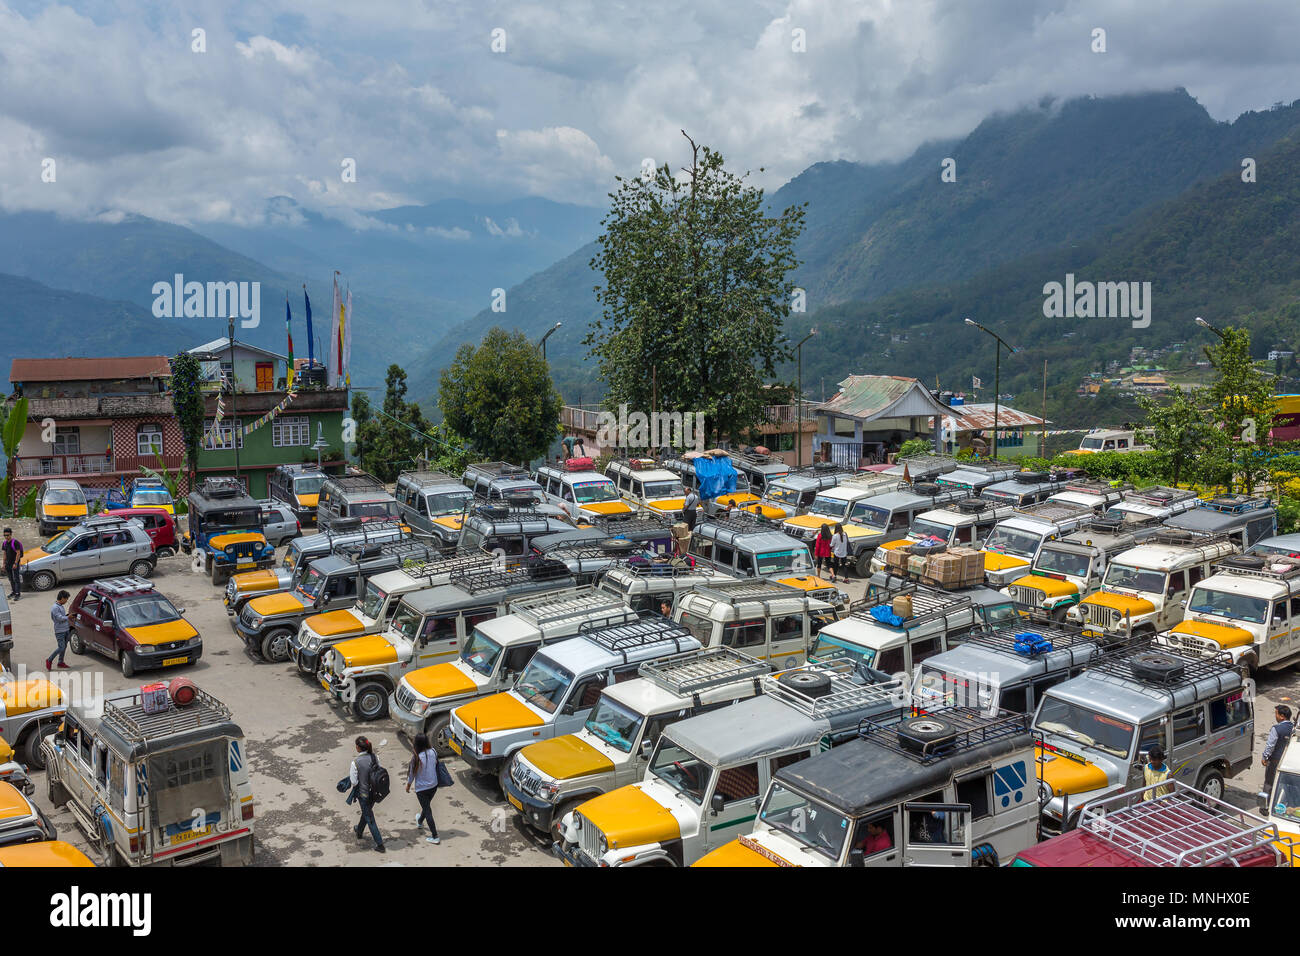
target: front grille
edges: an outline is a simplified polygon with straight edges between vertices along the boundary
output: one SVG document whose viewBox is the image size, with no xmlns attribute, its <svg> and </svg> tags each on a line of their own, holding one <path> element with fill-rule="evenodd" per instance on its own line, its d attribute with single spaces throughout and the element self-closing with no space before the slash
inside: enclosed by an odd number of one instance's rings
<svg viewBox="0 0 1300 956">
<path fill-rule="evenodd" d="M 1221 650 L 1218 645 L 1207 639 L 1193 635 L 1170 632 L 1162 638 L 1171 647 L 1192 654 L 1203 656 L 1216 656 Z"/>
<path fill-rule="evenodd" d="M 525 766 L 522 761 L 517 758 L 512 761 L 511 768 L 511 778 L 518 787 L 530 796 L 536 795 L 541 782 L 539 775 L 531 769 Z"/>
<path fill-rule="evenodd" d="M 256 614 L 247 604 L 241 609 L 240 616 L 240 622 L 248 627 L 252 627 Z"/>
<path fill-rule="evenodd" d="M 1111 609 L 1098 604 L 1084 604 L 1086 609 L 1084 617 L 1086 623 L 1103 628 L 1111 627 L 1115 612 Z"/>
<path fill-rule="evenodd" d="M 1009 596 L 1015 601 L 1035 607 L 1041 606 L 1045 600 L 1045 592 L 1039 589 L 1021 585 L 1013 585 L 1008 588 Z"/>
<path fill-rule="evenodd" d="M 400 683 L 395 694 L 395 701 L 398 708 L 410 713 L 415 713 L 416 698 L 414 694 L 405 683 Z"/>
<path fill-rule="evenodd" d="M 579 847 L 592 861 L 599 861 L 602 855 L 599 849 L 599 839 L 601 835 L 599 830 L 579 812 L 575 812 L 575 819 L 579 825 Z"/>
</svg>

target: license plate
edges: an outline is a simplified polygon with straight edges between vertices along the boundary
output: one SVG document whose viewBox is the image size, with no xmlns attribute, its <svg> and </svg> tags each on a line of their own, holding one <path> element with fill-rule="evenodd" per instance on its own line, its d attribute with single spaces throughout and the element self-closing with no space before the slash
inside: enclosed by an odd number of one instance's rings
<svg viewBox="0 0 1300 956">
<path fill-rule="evenodd" d="M 209 834 L 212 829 L 211 825 L 201 830 L 191 830 L 176 834 L 169 839 L 172 846 L 184 843 L 200 838 Z"/>
<path fill-rule="evenodd" d="M 255 561 L 243 561 L 237 563 L 236 567 L 241 570 L 246 569 L 254 568 L 256 563 Z"/>
<path fill-rule="evenodd" d="M 328 691 L 332 691 L 330 685 L 327 679 L 321 679 L 320 682 L 323 688 Z"/>
<path fill-rule="evenodd" d="M 1089 638 L 1101 638 L 1104 636 L 1102 632 L 1092 629 L 1085 628 L 1081 632 L 1081 636 Z"/>
<path fill-rule="evenodd" d="M 447 742 L 451 749 L 458 755 L 462 755 L 462 748 L 459 742 L 453 737 L 448 737 Z"/>
<path fill-rule="evenodd" d="M 164 667 L 173 665 L 184 664 L 188 662 L 188 657 L 181 657 L 164 659 L 162 663 Z"/>
<path fill-rule="evenodd" d="M 523 807 L 521 801 L 512 795 L 507 793 L 507 798 L 510 804 L 514 806 L 518 810 L 522 812 L 524 808 Z"/>
</svg>

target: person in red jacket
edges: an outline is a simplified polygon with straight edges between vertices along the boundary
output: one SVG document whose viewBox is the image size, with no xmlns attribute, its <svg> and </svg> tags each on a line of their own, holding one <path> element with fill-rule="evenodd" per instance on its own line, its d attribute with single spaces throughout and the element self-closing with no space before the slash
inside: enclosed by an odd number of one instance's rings
<svg viewBox="0 0 1300 956">
<path fill-rule="evenodd" d="M 823 524 L 814 540 L 814 549 L 813 553 L 816 572 L 820 577 L 827 568 L 833 575 L 833 553 L 831 543 L 831 532 L 828 524 Z"/>
</svg>

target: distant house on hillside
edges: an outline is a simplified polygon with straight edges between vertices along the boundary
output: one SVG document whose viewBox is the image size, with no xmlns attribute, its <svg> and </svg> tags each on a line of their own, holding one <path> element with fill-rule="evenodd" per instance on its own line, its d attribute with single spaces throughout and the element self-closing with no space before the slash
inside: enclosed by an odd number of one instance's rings
<svg viewBox="0 0 1300 956">
<path fill-rule="evenodd" d="M 113 358 L 76 358 L 14 359 L 10 367 L 11 402 L 20 395 L 29 399 L 27 423 L 16 457 L 15 501 L 21 501 L 30 488 L 49 478 L 72 478 L 86 488 L 109 488 L 140 474 L 140 465 L 176 470 L 183 460 L 183 442 L 167 390 L 170 376 L 169 360 L 162 355 Z"/>
<path fill-rule="evenodd" d="M 874 462 L 883 462 L 888 454 L 896 452 L 904 440 L 917 437 L 932 438 L 931 420 L 935 416 L 961 416 L 961 410 L 943 404 L 918 380 L 910 377 L 875 375 L 852 375 L 839 383 L 839 391 L 816 410 L 820 426 L 813 439 L 814 456 L 854 470 Z"/>
</svg>

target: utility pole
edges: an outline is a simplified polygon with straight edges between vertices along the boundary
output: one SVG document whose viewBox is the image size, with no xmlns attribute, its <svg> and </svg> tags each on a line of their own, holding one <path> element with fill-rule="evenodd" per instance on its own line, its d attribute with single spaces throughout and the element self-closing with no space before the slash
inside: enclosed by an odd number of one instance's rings
<svg viewBox="0 0 1300 956">
<path fill-rule="evenodd" d="M 1040 447 L 1039 457 L 1047 458 L 1047 431 L 1046 408 L 1047 370 L 1047 359 L 1044 359 L 1043 374 L 1042 397 L 1042 423 Z"/>
<path fill-rule="evenodd" d="M 977 328 L 996 339 L 997 344 L 995 348 L 995 392 L 992 455 L 993 460 L 997 460 L 998 444 L 998 431 L 1000 399 L 1000 349 L 1005 346 L 1012 355 L 1019 350 L 1009 345 L 996 334 L 970 318 L 965 318 L 965 323 Z"/>
<path fill-rule="evenodd" d="M 803 443 L 802 426 L 803 416 L 802 411 L 803 399 L 802 376 L 802 345 L 818 333 L 815 327 L 796 345 L 798 376 L 798 391 L 796 396 L 797 416 L 797 431 L 796 435 L 798 468 L 803 466 L 802 453 Z"/>
<path fill-rule="evenodd" d="M 238 481 L 240 477 L 239 448 L 242 431 L 237 411 L 235 373 L 234 328 L 235 318 L 232 314 L 228 321 L 228 340 L 231 370 L 230 376 L 232 425 L 232 442 L 234 450 L 235 470 L 235 476 Z"/>
</svg>

